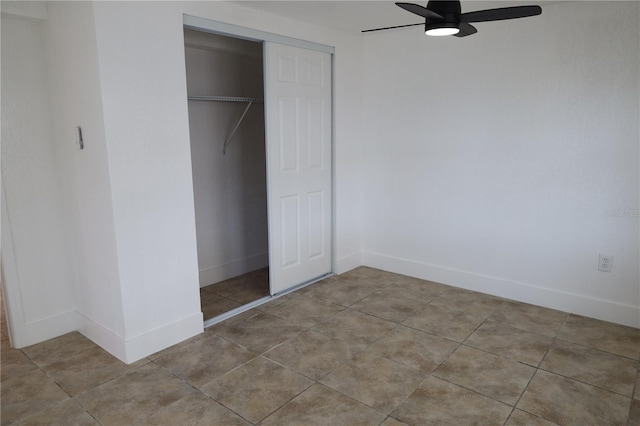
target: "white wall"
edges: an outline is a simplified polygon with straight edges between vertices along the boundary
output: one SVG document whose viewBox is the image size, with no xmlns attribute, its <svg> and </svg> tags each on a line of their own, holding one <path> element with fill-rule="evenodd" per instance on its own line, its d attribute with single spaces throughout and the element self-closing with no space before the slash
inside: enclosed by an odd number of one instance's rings
<svg viewBox="0 0 640 426">
<path fill-rule="evenodd" d="M 116 239 L 122 294 L 124 319 L 129 361 L 148 354 L 153 347 L 159 349 L 172 338 L 186 338 L 202 320 L 199 304 L 197 258 L 187 110 L 182 22 L 184 13 L 336 46 L 336 75 L 342 75 L 336 82 L 336 109 L 361 103 L 359 50 L 361 46 L 359 38 L 262 14 L 219 2 L 102 2 L 94 5 L 103 105 L 110 171 Z M 336 145 L 344 147 L 346 161 L 337 160 L 337 168 L 350 169 L 352 155 L 359 153 L 360 108 L 354 108 L 352 113 L 344 112 L 336 122 Z M 357 187 L 345 176 L 345 191 L 338 189 L 338 227 L 358 227 L 360 212 L 350 204 L 339 204 Z M 338 242 L 338 256 L 356 252 L 359 242 L 353 232 Z"/>
<path fill-rule="evenodd" d="M 79 330 L 98 343 L 109 348 L 118 358 L 125 359 L 125 334 L 119 273 L 116 248 L 109 165 L 107 156 L 108 146 L 103 119 L 102 99 L 92 3 L 50 2 L 48 6 L 49 14 L 45 27 L 47 38 L 47 64 L 52 103 L 53 134 L 65 208 L 65 218 L 71 250 L 68 260 L 73 268 L 72 282 L 77 303 L 76 308 L 80 323 Z M 74 134 L 75 126 L 81 126 L 84 140 L 84 150 L 77 149 Z"/>
<path fill-rule="evenodd" d="M 361 37 L 296 22 L 222 2 L 50 2 L 47 26 L 2 21 L 2 125 L 3 249 L 12 248 L 5 276 L 19 292 L 24 314 L 20 336 L 41 340 L 76 327 L 128 363 L 203 330 L 198 295 L 198 273 L 182 24 L 183 13 L 335 46 L 334 147 L 335 187 L 335 272 L 342 272 L 361 263 L 626 324 L 640 326 L 638 281 L 638 183 L 638 3 L 570 3 L 546 6 L 541 18 L 479 25 L 479 33 L 466 39 L 428 39 L 410 31 L 394 31 Z M 613 273 L 596 272 L 597 253 L 615 256 Z M 86 149 L 75 150 L 73 127 L 83 126 Z M 51 109 L 40 108 L 48 86 Z M 19 90 L 4 83 L 12 74 L 16 79 Z M 6 295 L 15 313 L 16 299 Z"/>
<path fill-rule="evenodd" d="M 639 191 L 639 4 L 635 2 L 573 2 L 544 6 L 542 17 L 477 25 L 478 33 L 467 38 L 428 38 L 413 30 L 373 33 L 365 37 L 365 85 L 367 140 L 365 147 L 365 262 L 371 265 L 450 284 L 624 324 L 640 327 L 639 227 L 638 223 Z M 614 256 L 613 273 L 597 271 L 598 253 Z M 625 217 L 609 216 L 608 211 L 628 211 Z"/>
<path fill-rule="evenodd" d="M 2 76 L 1 95 L 2 125 L 1 129 L 2 175 L 2 254 L 6 283 L 11 283 L 5 289 L 14 347 L 21 347 L 56 336 L 76 327 L 74 292 L 71 283 L 71 263 L 63 223 L 64 213 L 59 173 L 55 158 L 55 151 L 49 102 L 45 55 L 45 41 L 41 18 L 46 18 L 46 7 L 41 3 L 30 3 L 22 10 L 19 4 L 3 2 L 1 30 Z"/>
<path fill-rule="evenodd" d="M 360 263 L 360 217 L 362 85 L 362 40 L 358 37 L 275 17 L 221 2 L 51 2 L 34 7 L 2 2 L 13 15 L 22 13 L 37 19 L 49 14 L 39 28 L 3 22 L 3 97 L 3 249 L 3 258 L 10 313 L 22 307 L 26 317 L 19 320 L 17 341 L 30 344 L 77 328 L 123 361 L 132 362 L 202 331 L 202 316 L 199 305 L 198 274 L 184 56 L 183 13 L 336 46 L 335 121 L 336 214 L 335 271 L 346 270 Z M 82 126 L 86 149 L 76 150 L 73 133 L 75 126 Z M 46 92 L 50 99 L 50 108 L 40 108 Z M 4 57 L 22 59 L 8 65 Z M 19 82 L 4 84 L 13 74 Z M 34 329 L 30 335 L 23 330 L 27 324 Z M 53 317 L 63 317 L 65 321 L 51 322 Z"/>
<path fill-rule="evenodd" d="M 224 153 L 223 145 L 245 110 L 247 103 L 198 101 L 189 101 L 189 121 L 193 177 L 200 286 L 206 286 L 268 265 L 267 203 L 266 194 L 266 165 L 263 103 L 252 103 Z M 238 97 L 264 98 L 261 43 L 240 40 L 201 32 L 185 31 L 186 53 L 187 90 L 190 96 L 212 95 Z"/>
</svg>

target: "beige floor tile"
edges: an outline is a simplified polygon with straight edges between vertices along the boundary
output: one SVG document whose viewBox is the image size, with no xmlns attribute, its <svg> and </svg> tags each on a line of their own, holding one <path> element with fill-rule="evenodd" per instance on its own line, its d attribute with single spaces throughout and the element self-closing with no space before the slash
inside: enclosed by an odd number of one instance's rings
<svg viewBox="0 0 640 426">
<path fill-rule="evenodd" d="M 370 290 L 373 292 L 381 290 L 390 286 L 392 283 L 386 276 L 378 274 L 374 274 L 366 277 L 352 277 L 348 278 L 340 276 L 336 279 L 339 281 L 347 281 L 351 283 L 360 285 L 362 287 Z"/>
<path fill-rule="evenodd" d="M 2 389 L 1 424 L 33 425 L 50 424 L 115 424 L 246 425 L 266 419 L 264 424 L 366 424 L 392 426 L 433 424 L 478 425 L 640 425 L 640 330 L 568 314 L 362 266 L 343 275 L 329 277 L 208 328 L 202 333 L 126 367 L 79 333 L 72 333 L 20 350 L 9 349 L 8 334 L 0 302 L 1 385 Z M 242 304 L 224 296 L 248 301 L 268 279 L 268 268 L 201 289 L 204 315 L 214 316 Z M 540 368 L 531 379 L 515 409 L 497 400 L 513 402 L 527 375 L 539 364 Z M 208 389 L 225 401 L 216 401 L 197 389 Z M 335 390 L 313 380 L 327 381 Z"/>
<path fill-rule="evenodd" d="M 220 295 L 216 293 L 215 292 L 213 287 L 216 285 L 214 284 L 203 287 L 200 287 L 200 294 L 202 298 L 202 296 L 211 295 L 215 295 L 219 297 L 224 297 Z"/>
<path fill-rule="evenodd" d="M 627 425 L 629 426 L 633 426 L 640 425 L 640 400 L 636 400 L 634 399 L 631 404 L 628 421 Z"/>
<path fill-rule="evenodd" d="M 480 426 L 491 425 L 503 425 L 513 408 L 509 406 L 430 375 L 401 405 L 392 412 L 391 416 L 409 425 L 476 425 Z"/>
<path fill-rule="evenodd" d="M 312 385 L 314 382 L 303 376 L 262 357 L 258 357 L 227 374 L 209 383 L 202 388 L 203 392 L 253 423 L 257 423 Z"/>
<path fill-rule="evenodd" d="M 433 375 L 512 406 L 516 403 L 535 372 L 535 368 L 482 351 L 461 345 L 442 365 L 436 369 Z"/>
<path fill-rule="evenodd" d="M 235 413 L 200 392 L 194 392 L 170 404 L 163 407 L 141 422 L 137 425 L 174 426 L 213 426 L 217 425 L 232 426 L 248 426 L 252 424 Z"/>
<path fill-rule="evenodd" d="M 179 350 L 183 347 L 197 341 L 208 338 L 210 334 L 214 334 L 210 326 L 210 328 L 205 329 L 203 333 L 200 333 L 194 336 L 176 344 L 167 348 L 157 352 L 149 356 L 148 359 L 152 361 L 165 356 Z"/>
<path fill-rule="evenodd" d="M 330 317 L 340 312 L 345 309 L 344 307 L 321 299 L 305 296 L 300 297 L 292 297 L 283 303 L 272 308 L 267 311 L 270 314 L 305 328 L 310 328 L 314 326 L 323 319 Z"/>
<path fill-rule="evenodd" d="M 485 316 L 474 315 L 462 312 L 456 312 L 436 306 L 427 305 L 427 307 L 417 314 L 409 318 L 402 323 L 403 325 L 423 331 L 445 338 L 458 342 L 462 342 L 485 320 Z"/>
<path fill-rule="evenodd" d="M 408 426 L 407 424 L 393 418 L 393 417 L 390 416 L 385 419 L 385 421 L 380 425 L 383 426 Z"/>
<path fill-rule="evenodd" d="M 270 295 L 270 292 L 268 283 L 259 284 L 257 283 L 252 283 L 248 284 L 245 284 L 237 288 L 228 295 L 227 298 L 242 304 L 246 304 Z"/>
<path fill-rule="evenodd" d="M 375 286 L 379 290 L 388 286 L 400 279 L 404 276 L 372 268 L 362 267 L 334 277 L 335 279 L 342 280 L 346 280 L 354 282 L 358 282 L 368 286 Z"/>
<path fill-rule="evenodd" d="M 144 419 L 164 406 L 182 398 L 196 390 L 164 369 L 152 363 L 149 363 L 137 369 L 130 371 L 116 379 L 80 394 L 76 398 L 102 425 L 112 425 L 117 426 L 133 424 Z"/>
<path fill-rule="evenodd" d="M 322 385 L 315 384 L 278 410 L 260 424 L 265 426 L 270 425 L 276 426 L 285 425 L 324 425 L 328 426 L 345 425 L 360 425 L 364 426 L 381 424 L 385 415 L 355 400 Z"/>
<path fill-rule="evenodd" d="M 502 306 L 503 299 L 490 295 L 462 289 L 450 289 L 431 301 L 430 306 L 438 306 L 454 312 L 464 312 L 480 316 L 489 316 Z"/>
<path fill-rule="evenodd" d="M 2 382 L 2 403 L 0 409 L 0 417 L 2 425 L 10 424 L 42 410 L 49 408 L 57 403 L 69 398 L 69 397 L 53 380 L 45 375 L 45 373 L 38 369 L 12 378 Z"/>
<path fill-rule="evenodd" d="M 67 359 L 57 361 L 46 366 L 46 372 L 50 376 L 68 393 L 73 396 L 120 376 L 127 371 L 137 368 L 150 361 L 145 358 L 131 365 L 126 364 L 114 357 L 98 346 L 94 346 L 82 352 L 71 355 Z"/>
<path fill-rule="evenodd" d="M 182 345 L 165 356 L 158 358 L 155 362 L 179 377 L 187 381 L 196 387 L 201 386 L 256 357 L 254 353 L 212 333 L 204 333 L 205 337 L 186 345 Z"/>
<path fill-rule="evenodd" d="M 388 414 L 408 396 L 420 383 L 424 379 L 425 374 L 416 369 L 410 368 L 369 352 L 363 352 L 358 354 L 324 378 L 319 382 L 357 400 L 377 410 Z"/>
<path fill-rule="evenodd" d="M 239 289 L 245 285 L 243 278 L 241 277 L 236 277 L 204 287 L 203 286 L 204 291 L 214 293 L 224 297 L 228 297 L 239 290 Z"/>
<path fill-rule="evenodd" d="M 268 271 L 266 276 L 263 271 L 255 271 L 217 283 L 201 288 L 201 294 L 204 292 L 221 296 L 232 300 L 238 303 L 245 304 L 269 295 L 269 288 Z"/>
<path fill-rule="evenodd" d="M 232 341 L 258 354 L 268 351 L 279 344 L 303 330 L 304 328 L 269 314 L 261 313 L 239 322 L 233 323 L 229 326 L 216 329 L 216 334 Z"/>
<path fill-rule="evenodd" d="M 22 349 L 25 354 L 35 363 L 41 367 L 58 362 L 63 361 L 74 355 L 80 354 L 88 350 L 94 349 L 98 346 L 90 340 L 77 332 L 72 332 Z"/>
<path fill-rule="evenodd" d="M 38 368 L 22 351 L 8 347 L 3 346 L 1 350 L 0 357 L 2 364 L 0 372 L 1 381 L 15 377 L 36 369 Z"/>
<path fill-rule="evenodd" d="M 9 334 L 7 330 L 6 329 L 6 324 L 4 327 L 4 331 L 0 331 L 0 348 L 9 348 L 11 347 L 11 343 L 9 338 Z"/>
<path fill-rule="evenodd" d="M 274 298 L 267 302 L 255 308 L 260 311 L 267 312 L 271 309 L 289 300 L 294 296 L 298 295 L 300 290 L 293 293 L 281 296 Z"/>
<path fill-rule="evenodd" d="M 204 302 L 204 300 L 212 301 L 217 300 L 221 298 L 223 298 L 224 297 L 214 292 L 211 288 L 211 286 L 207 286 L 209 287 L 202 287 L 200 288 L 200 292 L 201 302 Z"/>
<path fill-rule="evenodd" d="M 449 290 L 453 288 L 452 287 L 441 284 L 406 276 L 399 275 L 392 285 L 387 288 L 395 290 L 407 297 L 427 303 Z"/>
<path fill-rule="evenodd" d="M 404 326 L 399 326 L 388 333 L 371 345 L 367 350 L 378 354 L 392 360 L 427 373 L 434 371 L 460 344 L 455 342 Z"/>
<path fill-rule="evenodd" d="M 358 346 L 362 349 L 369 345 L 392 329 L 396 327 L 396 324 L 379 318 L 350 309 L 345 310 L 324 320 L 313 328 L 313 330 L 330 337 L 345 341 Z"/>
<path fill-rule="evenodd" d="M 210 319 L 230 311 L 238 307 L 242 306 L 242 304 L 236 301 L 226 298 L 220 296 L 214 295 L 215 299 L 212 300 L 208 299 L 202 299 L 201 302 L 202 311 L 204 320 Z"/>
<path fill-rule="evenodd" d="M 543 335 L 530 332 L 517 328 L 489 320 L 486 320 L 465 342 L 466 345 L 483 350 L 533 366 L 538 366 L 553 341 L 553 338 Z"/>
<path fill-rule="evenodd" d="M 539 368 L 627 396 L 632 396 L 639 362 L 622 357 L 561 340 L 556 340 L 541 364 Z"/>
<path fill-rule="evenodd" d="M 516 409 L 512 413 L 508 420 L 505 424 L 505 426 L 553 426 L 557 424 L 542 418 L 526 412 Z"/>
<path fill-rule="evenodd" d="M 243 312 L 207 328 L 205 331 L 208 331 L 216 333 L 222 329 L 231 327 L 259 314 L 263 312 L 256 308 L 254 308 Z"/>
<path fill-rule="evenodd" d="M 330 371 L 344 362 L 359 351 L 359 345 L 353 345 L 348 342 L 332 338 L 308 329 L 264 354 L 264 356 L 312 379 L 317 380 L 327 375 Z"/>
<path fill-rule="evenodd" d="M 17 423 L 15 426 L 32 426 L 55 425 L 90 426 L 100 425 L 82 406 L 72 399 L 68 399 L 49 407 L 44 410 Z"/>
<path fill-rule="evenodd" d="M 308 296 L 322 299 L 342 306 L 347 307 L 361 300 L 382 288 L 380 285 L 370 284 L 360 279 L 347 280 L 339 278 L 334 280 L 326 279 L 312 285 L 306 293 Z"/>
<path fill-rule="evenodd" d="M 517 406 L 517 408 L 562 425 L 625 425 L 628 417 L 630 402 L 630 398 L 626 397 L 570 379 L 540 370 L 538 370 Z"/>
<path fill-rule="evenodd" d="M 364 266 L 360 266 L 352 270 L 340 275 L 336 276 L 337 278 L 348 279 L 356 279 L 361 278 L 368 279 L 366 278 L 381 280 L 385 282 L 392 282 L 400 277 L 400 275 L 385 271 L 377 269 Z"/>
<path fill-rule="evenodd" d="M 579 316 L 575 315 L 571 315 L 567 320 L 560 331 L 559 337 L 566 340 L 636 360 L 640 359 L 640 329 L 633 328 L 589 318 Z"/>
<path fill-rule="evenodd" d="M 372 294 L 352 305 L 351 308 L 386 320 L 399 323 L 423 309 L 426 303 L 416 299 L 408 298 L 394 289 L 383 289 Z"/>
<path fill-rule="evenodd" d="M 491 319 L 498 322 L 517 328 L 551 337 L 555 337 L 565 321 L 568 317 L 567 313 L 555 310 L 513 301 L 505 301 L 498 310 L 492 314 Z"/>
</svg>

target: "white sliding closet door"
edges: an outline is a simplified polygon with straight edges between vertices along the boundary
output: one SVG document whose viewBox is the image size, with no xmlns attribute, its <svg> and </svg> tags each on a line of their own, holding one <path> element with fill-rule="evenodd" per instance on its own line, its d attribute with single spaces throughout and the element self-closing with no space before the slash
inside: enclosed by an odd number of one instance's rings
<svg viewBox="0 0 640 426">
<path fill-rule="evenodd" d="M 331 54 L 269 42 L 265 42 L 265 122 L 266 128 L 270 274 L 271 295 L 331 272 L 331 97 Z"/>
</svg>

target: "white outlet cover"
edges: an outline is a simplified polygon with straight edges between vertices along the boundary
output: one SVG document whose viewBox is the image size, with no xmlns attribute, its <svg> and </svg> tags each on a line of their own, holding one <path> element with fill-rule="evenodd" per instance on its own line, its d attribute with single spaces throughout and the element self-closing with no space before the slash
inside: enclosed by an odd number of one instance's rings
<svg viewBox="0 0 640 426">
<path fill-rule="evenodd" d="M 612 270 L 613 258 L 612 256 L 599 255 L 598 270 L 600 271 L 607 272 L 611 272 Z"/>
</svg>

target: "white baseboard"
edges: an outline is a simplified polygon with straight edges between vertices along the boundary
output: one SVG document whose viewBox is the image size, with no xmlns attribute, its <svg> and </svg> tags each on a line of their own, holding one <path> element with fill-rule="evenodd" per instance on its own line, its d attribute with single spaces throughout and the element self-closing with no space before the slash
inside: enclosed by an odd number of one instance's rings
<svg viewBox="0 0 640 426">
<path fill-rule="evenodd" d="M 557 290 L 464 271 L 456 270 L 410 260 L 398 258 L 366 251 L 363 255 L 363 264 L 370 267 L 480 292 L 535 305 L 602 320 L 633 327 L 640 328 L 640 307 L 636 306 Z"/>
<path fill-rule="evenodd" d="M 268 252 L 264 252 L 246 258 L 237 260 L 220 265 L 200 270 L 199 277 L 200 287 L 204 287 L 231 278 L 268 266 L 269 262 Z"/>
<path fill-rule="evenodd" d="M 336 260 L 334 267 L 334 273 L 338 274 L 342 274 L 363 265 L 363 252 L 357 252 L 342 257 Z"/>
<path fill-rule="evenodd" d="M 126 349 L 123 337 L 118 335 L 112 331 L 93 321 L 81 314 L 78 314 L 80 318 L 80 324 L 78 331 L 86 337 L 104 349 L 112 355 L 124 362 L 126 362 Z"/>
<path fill-rule="evenodd" d="M 135 337 L 126 340 L 107 329 L 81 315 L 81 326 L 79 330 L 82 334 L 125 363 L 129 364 L 194 336 L 204 331 L 202 311 L 187 317 L 154 329 Z"/>
<path fill-rule="evenodd" d="M 70 311 L 21 325 L 17 324 L 13 325 L 21 330 L 12 335 L 12 346 L 16 348 L 22 348 L 42 342 L 77 330 L 78 329 L 79 319 L 76 311 Z"/>
<path fill-rule="evenodd" d="M 204 321 L 202 312 L 196 312 L 196 313 L 169 324 L 157 328 L 135 337 L 127 339 L 126 344 L 126 363 L 131 363 L 181 342 L 203 332 L 204 330 Z"/>
</svg>

